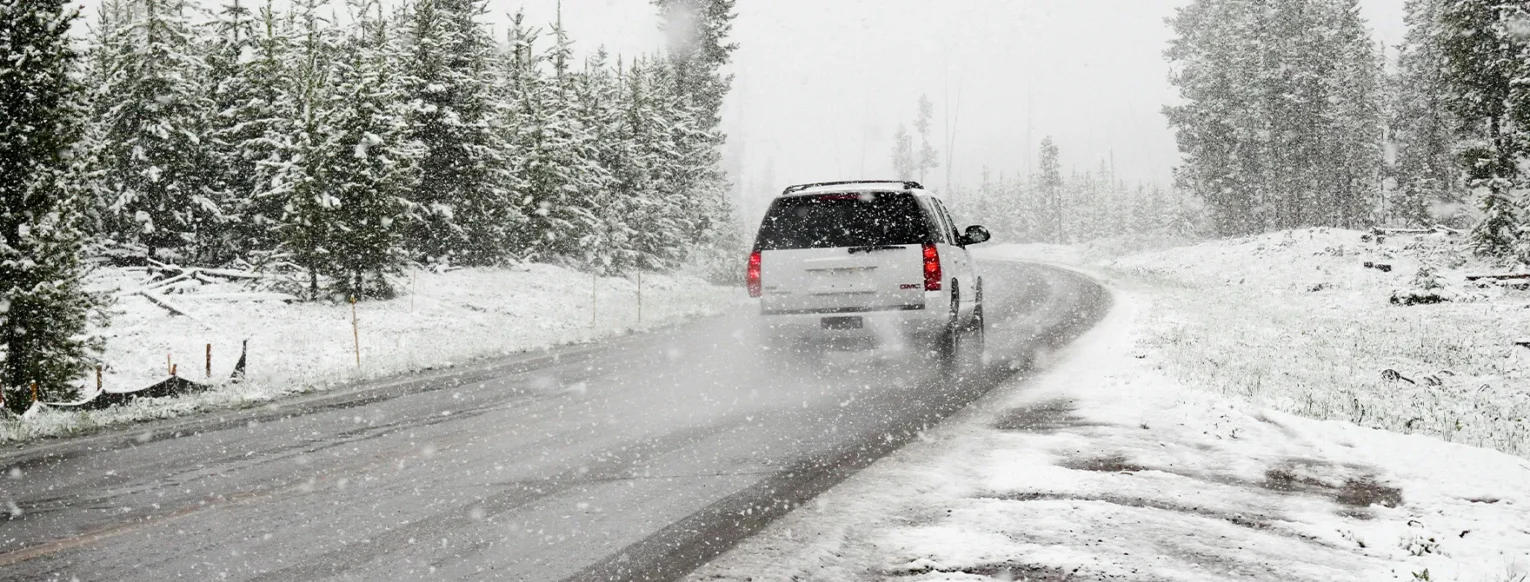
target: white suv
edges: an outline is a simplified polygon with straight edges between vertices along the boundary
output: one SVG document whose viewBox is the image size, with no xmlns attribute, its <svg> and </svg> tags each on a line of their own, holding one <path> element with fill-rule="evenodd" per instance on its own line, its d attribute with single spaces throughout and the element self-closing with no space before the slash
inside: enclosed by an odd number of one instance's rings
<svg viewBox="0 0 1530 582">
<path fill-rule="evenodd" d="M 980 352 L 983 332 L 982 281 L 965 246 L 989 240 L 989 232 L 981 226 L 970 226 L 960 233 L 940 200 L 914 181 L 871 181 L 822 183 L 791 186 L 771 204 L 763 220 L 747 265 L 747 284 L 751 297 L 759 298 L 763 327 L 775 345 L 806 340 L 829 344 L 896 345 L 912 340 L 916 347 L 931 347 L 948 361 L 964 351 L 963 342 L 976 340 Z"/>
</svg>

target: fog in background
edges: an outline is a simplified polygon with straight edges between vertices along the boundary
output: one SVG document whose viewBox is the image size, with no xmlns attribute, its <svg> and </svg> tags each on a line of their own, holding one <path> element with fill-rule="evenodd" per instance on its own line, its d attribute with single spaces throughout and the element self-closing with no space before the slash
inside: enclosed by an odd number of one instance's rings
<svg viewBox="0 0 1530 582">
<path fill-rule="evenodd" d="M 1060 148 L 1064 170 L 1111 164 L 1122 181 L 1169 184 L 1179 153 L 1159 109 L 1176 98 L 1162 54 L 1171 34 L 1164 22 L 1184 0 L 739 0 L 732 38 L 739 46 L 733 58 L 734 85 L 724 112 L 727 165 L 748 224 L 783 185 L 810 181 L 891 177 L 892 136 L 899 122 L 912 127 L 918 97 L 925 93 L 935 105 L 932 141 L 943 164 L 924 180 L 929 188 L 946 189 L 949 158 L 951 186 L 976 185 L 987 167 L 992 178 L 1024 176 L 1042 137 L 1052 136 Z M 602 47 L 618 55 L 653 53 L 665 44 L 649 0 L 562 0 L 562 19 L 582 55 Z M 1378 42 L 1395 47 L 1403 38 L 1402 0 L 1360 0 Z M 500 38 L 509 14 L 523 9 L 530 23 L 544 28 L 559 15 L 559 0 L 492 0 L 489 13 Z M 84 1 L 89 17 L 99 0 Z M 209 8 L 222 0 L 203 0 Z"/>
</svg>

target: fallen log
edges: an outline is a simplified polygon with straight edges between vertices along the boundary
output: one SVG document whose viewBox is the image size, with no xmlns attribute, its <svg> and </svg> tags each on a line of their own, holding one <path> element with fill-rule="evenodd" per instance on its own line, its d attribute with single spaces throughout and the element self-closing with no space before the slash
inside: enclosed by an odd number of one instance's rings
<svg viewBox="0 0 1530 582">
<path fill-rule="evenodd" d="M 1370 229 L 1371 234 L 1382 236 L 1414 234 L 1426 234 L 1441 233 L 1451 235 L 1460 234 L 1462 231 L 1442 225 L 1435 225 L 1431 227 L 1374 227 Z"/>
<path fill-rule="evenodd" d="M 256 280 L 268 278 L 268 275 L 260 273 L 249 272 L 227 269 L 199 268 L 197 271 L 204 274 L 217 277 L 236 279 L 247 279 Z"/>
<path fill-rule="evenodd" d="M 1372 233 L 1376 235 L 1389 235 L 1412 234 L 1429 234 L 1436 231 L 1432 228 L 1382 228 L 1378 227 L 1372 229 Z"/>
<path fill-rule="evenodd" d="M 143 293 L 187 280 L 192 276 L 184 273 L 179 275 L 151 283 L 140 288 L 129 291 L 125 291 L 118 294 L 119 298 Z"/>
<path fill-rule="evenodd" d="M 138 293 L 142 296 L 146 298 L 152 303 L 171 312 L 174 315 L 184 316 L 200 324 L 211 331 L 216 328 L 204 320 L 192 314 L 188 311 L 170 302 L 162 296 L 146 291 Z"/>
<path fill-rule="evenodd" d="M 1500 274 L 1478 275 L 1470 275 L 1466 276 L 1466 280 L 1471 281 L 1475 281 L 1484 279 L 1493 280 L 1509 280 L 1530 279 L 1530 273 L 1516 273 L 1514 274 Z"/>
<path fill-rule="evenodd" d="M 291 302 L 298 301 L 297 297 L 289 294 L 273 292 L 244 292 L 240 293 L 191 293 L 178 296 L 179 300 L 217 300 L 248 301 L 274 301 Z"/>
</svg>

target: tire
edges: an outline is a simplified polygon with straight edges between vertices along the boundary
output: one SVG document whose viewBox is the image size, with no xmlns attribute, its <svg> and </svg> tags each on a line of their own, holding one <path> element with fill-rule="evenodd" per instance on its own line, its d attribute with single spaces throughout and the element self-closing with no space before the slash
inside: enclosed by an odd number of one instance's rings
<svg viewBox="0 0 1530 582">
<path fill-rule="evenodd" d="M 964 349 L 964 341 L 965 331 L 959 316 L 960 294 L 959 287 L 954 280 L 951 286 L 951 303 L 949 319 L 944 331 L 940 333 L 937 341 L 936 351 L 941 367 L 949 371 L 956 368 Z"/>
<path fill-rule="evenodd" d="M 978 367 L 983 366 L 986 347 L 986 318 L 984 312 L 982 282 L 979 278 L 975 295 L 976 304 L 971 322 L 968 324 L 970 337 L 966 347 L 974 364 Z"/>
</svg>

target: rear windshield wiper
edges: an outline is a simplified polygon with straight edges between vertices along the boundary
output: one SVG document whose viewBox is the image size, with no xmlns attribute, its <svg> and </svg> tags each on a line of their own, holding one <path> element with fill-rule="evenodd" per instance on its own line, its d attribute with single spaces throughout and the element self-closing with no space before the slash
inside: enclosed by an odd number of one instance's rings
<svg viewBox="0 0 1530 582">
<path fill-rule="evenodd" d="M 884 250 L 893 250 L 906 248 L 904 245 L 869 245 L 865 246 L 850 247 L 847 251 L 851 254 L 863 252 L 868 253 Z"/>
</svg>

